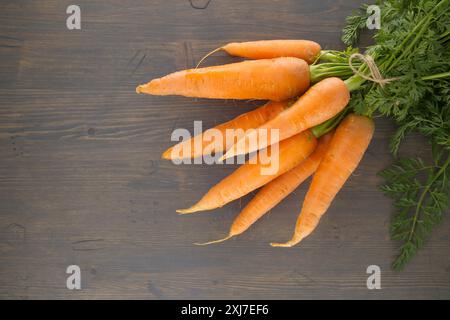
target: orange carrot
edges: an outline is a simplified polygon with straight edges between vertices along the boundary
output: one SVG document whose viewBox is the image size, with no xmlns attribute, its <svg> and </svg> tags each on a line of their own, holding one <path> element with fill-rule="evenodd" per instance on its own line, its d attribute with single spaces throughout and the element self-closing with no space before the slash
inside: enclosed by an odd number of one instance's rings
<svg viewBox="0 0 450 320">
<path fill-rule="evenodd" d="M 144 93 L 156 95 L 180 95 L 189 97 L 234 99 L 257 99 L 279 101 L 283 101 L 301 94 L 310 86 L 310 72 L 308 64 L 304 60 L 290 57 L 282 58 L 255 60 L 210 67 L 186 70 L 173 73 L 140 86 L 136 88 L 137 93 Z"/>
<path fill-rule="evenodd" d="M 221 50 L 222 50 L 233 56 L 237 56 L 252 59 L 266 59 L 282 57 L 296 57 L 304 60 L 309 64 L 313 63 L 321 51 L 321 46 L 315 42 L 307 40 L 259 40 L 261 41 L 239 42 L 229 43 L 208 53 L 199 63 L 199 64 L 206 58 L 212 54 Z"/>
<path fill-rule="evenodd" d="M 221 242 L 229 239 L 244 232 L 259 219 L 279 203 L 292 192 L 311 175 L 315 172 L 323 156 L 326 151 L 333 134 L 331 132 L 320 138 L 317 148 L 314 151 L 307 159 L 303 161 L 296 167 L 276 178 L 264 186 L 246 206 L 235 219 L 230 229 L 228 236 L 222 239 L 205 243 L 197 244 L 203 245 Z"/>
<path fill-rule="evenodd" d="M 289 106 L 288 100 L 283 102 L 269 102 L 262 106 L 252 111 L 243 114 L 231 120 L 206 131 L 188 140 L 183 141 L 168 149 L 163 153 L 162 158 L 170 160 L 188 158 L 196 158 L 213 152 L 216 153 L 222 152 L 228 149 L 234 142 L 232 139 L 226 139 L 226 130 L 231 129 L 236 130 L 236 140 L 242 137 L 246 130 L 258 127 L 269 120 L 273 118 Z M 205 139 L 213 129 L 218 131 L 223 138 L 222 144 L 214 144 L 206 139 Z M 190 154 L 185 155 L 175 152 L 179 149 L 181 153 L 184 150 L 190 150 Z M 213 148 L 208 151 L 208 147 L 213 144 Z M 195 147 L 197 146 L 201 146 L 201 148 Z"/>
<path fill-rule="evenodd" d="M 338 78 L 327 78 L 314 85 L 289 108 L 279 114 L 274 118 L 258 128 L 264 130 L 279 129 L 279 141 L 288 138 L 305 130 L 320 124 L 331 118 L 343 110 L 348 103 L 350 98 L 350 93 L 344 81 Z M 253 130 L 232 146 L 222 158 L 222 160 L 237 155 L 245 154 L 267 147 L 269 142 L 267 139 L 263 141 L 257 141 L 258 130 Z M 275 139 L 271 140 L 272 144 L 278 141 Z M 258 143 L 250 143 L 256 141 Z"/>
<path fill-rule="evenodd" d="M 187 209 L 177 210 L 177 212 L 184 214 L 213 209 L 221 207 L 226 204 L 241 197 L 262 186 L 284 173 L 295 167 L 309 156 L 315 148 L 318 140 L 308 130 L 302 133 L 284 141 L 279 144 L 278 155 L 278 170 L 272 174 L 262 174 L 264 168 L 268 168 L 273 164 L 265 163 L 263 164 L 258 156 L 256 163 L 252 163 L 251 159 L 241 166 L 230 175 L 217 184 L 208 191 L 199 202 Z"/>
<path fill-rule="evenodd" d="M 338 127 L 322 160 L 314 176 L 311 184 L 304 200 L 301 212 L 297 221 L 294 234 L 291 240 L 285 243 L 271 243 L 272 246 L 290 247 L 296 244 L 313 232 L 317 226 L 320 219 L 327 210 L 335 196 L 358 165 L 364 154 L 369 144 L 374 132 L 374 124 L 372 120 L 364 116 L 349 114 L 341 123 Z"/>
</svg>

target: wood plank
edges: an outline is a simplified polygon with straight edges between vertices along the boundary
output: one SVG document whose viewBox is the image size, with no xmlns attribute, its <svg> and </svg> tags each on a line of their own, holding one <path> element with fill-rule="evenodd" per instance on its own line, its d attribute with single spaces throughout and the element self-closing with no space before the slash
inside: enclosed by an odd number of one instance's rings
<svg viewBox="0 0 450 320">
<path fill-rule="evenodd" d="M 176 165 L 160 159 L 161 152 L 171 145 L 170 134 L 174 128 L 193 129 L 193 120 L 203 120 L 204 127 L 210 127 L 257 107 L 260 103 L 247 101 L 226 101 L 135 95 L 135 85 L 177 69 L 191 67 L 207 52 L 221 44 L 231 41 L 274 38 L 306 38 L 318 40 L 324 48 L 342 48 L 339 38 L 344 18 L 363 1 L 349 0 L 334 1 L 260 0 L 211 1 L 206 9 L 195 9 L 204 5 L 204 0 L 181 1 L 145 0 L 78 1 L 82 11 L 82 31 L 68 31 L 65 26 L 65 3 L 53 0 L 34 2 L 4 0 L 0 5 L 0 248 L 0 298 L 113 298 L 140 299 L 229 298 L 276 299 L 344 298 L 385 299 L 450 298 L 449 219 L 445 220 L 415 259 L 403 273 L 392 272 L 389 265 L 397 251 L 397 245 L 389 239 L 388 231 L 391 203 L 376 188 L 381 181 L 375 174 L 392 161 L 387 146 L 394 124 L 378 118 L 375 137 L 361 165 L 338 196 L 317 231 L 300 246 L 290 250 L 271 249 L 268 242 L 288 239 L 307 186 L 302 186 L 242 236 L 217 246 L 195 247 L 192 242 L 211 240 L 224 235 L 233 218 L 252 195 L 213 212 L 183 217 L 176 215 L 175 210 L 192 204 L 212 185 L 233 171 L 236 166 Z M 82 268 L 82 291 L 67 291 L 65 268 L 75 263 Z M 366 269 L 372 263 L 382 268 L 382 290 L 368 290 Z M 430 149 L 420 137 L 412 136 L 403 146 L 402 153 L 426 155 Z M 208 59 L 207 64 L 218 64 L 236 60 L 221 54 Z"/>
</svg>

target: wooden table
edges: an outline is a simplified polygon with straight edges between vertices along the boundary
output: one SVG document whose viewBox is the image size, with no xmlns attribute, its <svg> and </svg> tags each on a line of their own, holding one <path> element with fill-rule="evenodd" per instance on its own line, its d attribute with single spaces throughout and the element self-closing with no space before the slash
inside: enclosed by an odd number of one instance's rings
<svg viewBox="0 0 450 320">
<path fill-rule="evenodd" d="M 3 0 L 0 7 L 0 298 L 94 298 L 193 299 L 230 298 L 260 299 L 363 298 L 450 298 L 450 219 L 446 219 L 405 271 L 397 273 L 389 269 L 399 245 L 389 240 L 388 229 L 392 203 L 376 189 L 381 180 L 375 175 L 392 161 L 388 148 L 388 139 L 393 131 L 392 123 L 378 119 L 375 137 L 357 172 L 351 177 L 314 234 L 297 247 L 290 250 L 271 248 L 269 242 L 287 239 L 292 230 L 306 187 L 300 188 L 240 237 L 219 245 L 203 247 L 194 246 L 192 242 L 212 240 L 224 235 L 234 217 L 249 197 L 212 212 L 180 217 L 175 212 L 199 199 L 209 187 L 233 171 L 235 166 L 177 165 L 160 159 L 161 152 L 171 144 L 170 135 L 174 128 L 193 129 L 193 120 L 202 120 L 205 128 L 220 123 L 257 106 L 256 102 L 216 101 L 178 97 L 156 97 L 134 94 L 136 85 L 175 70 L 191 67 L 208 51 L 225 42 L 272 38 L 313 38 L 325 48 L 343 48 L 339 38 L 344 19 L 362 1 L 352 0 L 338 1 L 260 0 L 212 1 L 194 0 L 78 1 L 81 11 L 81 30 L 68 30 L 66 26 L 68 2 L 52 0 L 32 1 Z M 66 267 L 77 264 L 81 269 L 82 290 L 66 289 Z M 370 264 L 381 267 L 381 290 L 368 290 L 366 269 Z M 430 148 L 417 136 L 406 141 L 401 153 L 427 154 Z M 220 53 L 208 60 L 208 64 L 223 63 L 234 60 Z"/>
</svg>

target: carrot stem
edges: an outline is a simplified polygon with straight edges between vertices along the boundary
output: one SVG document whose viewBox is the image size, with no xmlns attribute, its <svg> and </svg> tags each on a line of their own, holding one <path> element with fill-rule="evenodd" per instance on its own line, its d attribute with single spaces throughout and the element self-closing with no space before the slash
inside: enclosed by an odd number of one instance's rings
<svg viewBox="0 0 450 320">
<path fill-rule="evenodd" d="M 349 63 L 345 63 L 338 62 L 336 63 L 323 63 L 309 66 L 310 72 L 310 79 L 311 83 L 316 83 L 326 78 L 333 77 L 337 77 L 343 79 L 345 79 L 353 75 L 354 73 L 348 64 Z M 359 63 L 357 63 L 353 66 L 359 67 L 362 65 Z"/>
<path fill-rule="evenodd" d="M 361 86 L 366 80 L 360 76 L 359 75 L 355 75 L 349 78 L 344 81 L 347 87 L 350 92 L 353 91 L 358 90 Z"/>
<path fill-rule="evenodd" d="M 427 76 L 420 78 L 423 80 L 432 80 L 444 78 L 450 77 L 450 72 L 443 72 L 445 73 L 441 73 Z"/>
<path fill-rule="evenodd" d="M 346 108 L 332 118 L 312 128 L 311 131 L 316 138 L 319 138 L 324 135 L 333 130 L 341 121 L 348 113 L 350 109 L 351 108 L 347 107 Z"/>
<path fill-rule="evenodd" d="M 334 50 L 321 50 L 321 52 L 317 59 L 317 61 L 320 60 L 338 63 L 341 62 L 345 63 L 346 62 L 348 61 L 348 58 L 343 52 Z"/>
</svg>

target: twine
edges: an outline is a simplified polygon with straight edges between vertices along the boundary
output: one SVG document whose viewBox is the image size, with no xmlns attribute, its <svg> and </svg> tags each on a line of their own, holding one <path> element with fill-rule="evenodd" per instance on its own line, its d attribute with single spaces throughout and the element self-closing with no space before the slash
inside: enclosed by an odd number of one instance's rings
<svg viewBox="0 0 450 320">
<path fill-rule="evenodd" d="M 394 78 L 384 78 L 378 68 L 373 58 L 369 55 L 365 55 L 358 53 L 353 53 L 349 58 L 349 65 L 353 72 L 357 75 L 364 79 L 377 83 L 382 87 L 386 84 L 395 80 L 399 79 L 398 77 Z M 361 61 L 369 68 L 371 76 L 368 76 L 361 72 L 353 66 L 352 62 L 355 58 Z"/>
</svg>

